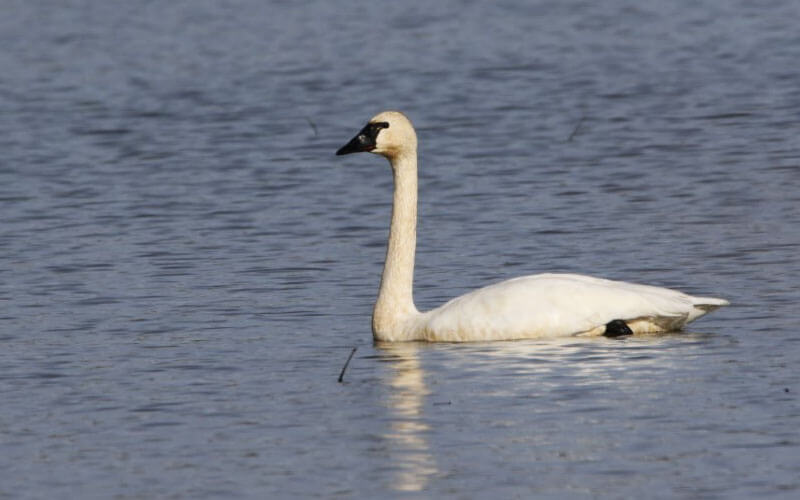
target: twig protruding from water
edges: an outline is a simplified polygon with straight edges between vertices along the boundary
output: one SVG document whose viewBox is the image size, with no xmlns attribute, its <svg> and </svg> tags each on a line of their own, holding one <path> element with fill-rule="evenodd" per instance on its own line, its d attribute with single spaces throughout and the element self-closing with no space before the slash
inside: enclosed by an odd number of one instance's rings
<svg viewBox="0 0 800 500">
<path fill-rule="evenodd" d="M 343 382 L 343 378 L 346 370 L 351 360 L 357 349 L 357 347 L 353 347 L 344 365 L 338 378 L 338 382 L 341 383 Z"/>
<path fill-rule="evenodd" d="M 306 120 L 312 129 L 315 137 L 318 136 L 318 131 L 317 127 L 313 121 L 308 117 L 306 117 Z"/>
<path fill-rule="evenodd" d="M 580 118 L 580 119 L 569 136 L 566 142 L 571 142 L 576 135 L 580 128 L 586 117 L 584 116 Z"/>
</svg>

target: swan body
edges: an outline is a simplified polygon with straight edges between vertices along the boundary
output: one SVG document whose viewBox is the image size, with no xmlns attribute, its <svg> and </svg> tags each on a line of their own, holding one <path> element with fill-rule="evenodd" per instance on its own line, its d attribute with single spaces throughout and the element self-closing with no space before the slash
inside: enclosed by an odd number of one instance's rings
<svg viewBox="0 0 800 500">
<path fill-rule="evenodd" d="M 611 323 L 624 322 L 625 333 L 654 333 L 680 330 L 686 324 L 721 306 L 728 305 L 725 299 L 692 296 L 670 289 L 610 280 L 574 274 L 540 274 L 511 279 L 476 290 L 454 299 L 431 311 L 419 312 L 414 305 L 412 294 L 417 212 L 417 137 L 410 120 L 400 112 L 387 111 L 377 115 L 348 143 L 337 151 L 337 155 L 359 152 L 370 152 L 384 156 L 389 160 L 394 176 L 393 208 L 386 259 L 377 300 L 373 311 L 372 326 L 374 338 L 381 341 L 410 341 L 415 340 L 460 342 L 607 334 Z"/>
</svg>

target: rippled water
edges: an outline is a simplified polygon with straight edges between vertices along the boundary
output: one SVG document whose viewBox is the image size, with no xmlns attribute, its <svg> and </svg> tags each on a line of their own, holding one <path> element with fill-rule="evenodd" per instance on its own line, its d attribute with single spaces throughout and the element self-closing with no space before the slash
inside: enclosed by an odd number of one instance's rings
<svg viewBox="0 0 800 500">
<path fill-rule="evenodd" d="M 789 0 L 765 2 L 371 2 L 28 2 L 8 0 L 0 22 L 0 498 L 230 498 L 331 497 L 574 498 L 795 498 L 800 488 L 800 341 L 796 311 L 800 295 L 800 64 L 800 4 Z M 571 271 L 680 288 L 686 292 L 727 297 L 733 303 L 678 334 L 652 337 L 456 345 L 373 345 L 369 318 L 381 269 L 390 208 L 391 177 L 384 161 L 366 154 L 337 159 L 333 154 L 373 114 L 387 108 L 404 109 L 416 123 L 421 141 L 420 217 L 415 299 L 422 309 L 497 279 L 543 271 Z M 341 385 L 335 380 L 352 347 L 358 348 Z"/>
</svg>

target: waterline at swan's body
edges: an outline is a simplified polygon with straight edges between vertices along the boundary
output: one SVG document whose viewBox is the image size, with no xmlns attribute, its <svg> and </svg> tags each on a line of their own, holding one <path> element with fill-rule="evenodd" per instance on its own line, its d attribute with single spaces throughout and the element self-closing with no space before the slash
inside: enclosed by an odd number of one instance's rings
<svg viewBox="0 0 800 500">
<path fill-rule="evenodd" d="M 687 323 L 729 302 L 722 299 L 690 296 L 674 290 L 570 274 L 544 274 L 515 278 L 470 292 L 428 312 L 418 312 L 413 302 L 413 275 L 416 240 L 417 196 L 417 138 L 411 122 L 400 112 L 388 111 L 375 116 L 337 155 L 366 151 L 385 156 L 390 162 L 394 178 L 393 206 L 386 260 L 377 301 L 373 313 L 373 333 L 376 340 L 389 341 L 425 340 L 432 341 L 479 341 L 553 337 L 573 335 L 603 335 L 621 327 L 625 333 L 652 333 L 679 330 Z"/>
<path fill-rule="evenodd" d="M 654 333 L 679 330 L 687 323 L 728 302 L 720 299 L 693 297 L 673 290 L 572 274 L 541 274 L 516 278 L 488 286 L 460 296 L 433 310 L 422 313 L 414 311 L 382 334 L 380 340 L 474 341 L 505 340 L 529 338 L 543 338 L 576 335 L 604 335 L 609 322 L 622 318 L 633 333 Z"/>
</svg>

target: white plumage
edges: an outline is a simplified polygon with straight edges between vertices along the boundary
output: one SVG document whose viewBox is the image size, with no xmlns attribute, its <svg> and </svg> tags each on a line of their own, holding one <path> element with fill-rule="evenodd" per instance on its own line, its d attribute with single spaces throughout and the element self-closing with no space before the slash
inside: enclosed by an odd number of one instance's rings
<svg viewBox="0 0 800 500">
<path fill-rule="evenodd" d="M 605 333 L 605 325 L 614 320 L 623 319 L 635 333 L 645 333 L 676 330 L 710 310 L 727 303 L 720 299 L 692 297 L 670 289 L 628 283 L 572 274 L 541 274 L 512 279 L 479 289 L 452 300 L 438 308 L 420 315 L 418 329 L 424 332 L 423 339 L 449 341 L 494 340 L 553 337 L 579 334 L 596 335 Z"/>
<path fill-rule="evenodd" d="M 389 341 L 425 340 L 458 342 L 542 338 L 575 335 L 603 335 L 611 321 L 622 320 L 633 333 L 653 333 L 680 330 L 685 324 L 729 302 L 723 299 L 692 296 L 670 289 L 603 279 L 573 274 L 542 274 L 515 278 L 476 290 L 454 299 L 433 310 L 420 313 L 414 305 L 412 293 L 417 211 L 417 136 L 409 119 L 399 112 L 387 111 L 374 116 L 356 137 L 339 150 L 337 154 L 367 151 L 385 156 L 390 162 L 394 176 L 394 198 L 387 254 L 378 297 L 373 313 L 373 333 L 376 340 Z"/>
</svg>

